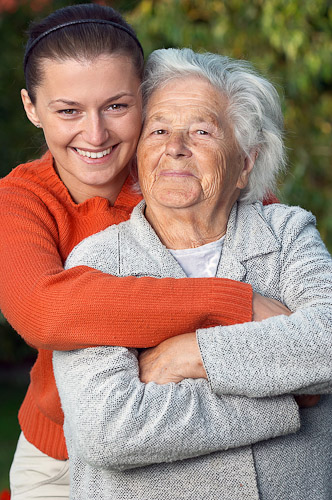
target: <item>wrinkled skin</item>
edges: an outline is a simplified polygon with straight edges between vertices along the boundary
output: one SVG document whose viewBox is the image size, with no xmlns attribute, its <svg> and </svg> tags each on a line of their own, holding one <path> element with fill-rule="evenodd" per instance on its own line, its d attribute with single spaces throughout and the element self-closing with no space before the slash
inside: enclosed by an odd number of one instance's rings
<svg viewBox="0 0 332 500">
<path fill-rule="evenodd" d="M 206 81 L 197 77 L 189 77 L 182 79 L 175 79 L 153 93 L 147 107 L 144 125 L 137 152 L 140 184 L 147 206 L 145 215 L 164 244 L 169 248 L 189 248 L 196 247 L 220 238 L 225 232 L 230 211 L 240 192 L 247 184 L 249 175 L 254 163 L 238 147 L 227 112 L 228 102 L 226 98 Z"/>
</svg>

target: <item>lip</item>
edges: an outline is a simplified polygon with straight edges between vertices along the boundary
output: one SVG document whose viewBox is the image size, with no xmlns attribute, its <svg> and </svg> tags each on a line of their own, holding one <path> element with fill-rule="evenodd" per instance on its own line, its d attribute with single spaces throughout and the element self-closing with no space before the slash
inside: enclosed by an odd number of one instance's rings
<svg viewBox="0 0 332 500">
<path fill-rule="evenodd" d="M 159 173 L 160 176 L 171 177 L 194 177 L 194 176 L 191 172 L 187 171 L 163 171 Z"/>
<path fill-rule="evenodd" d="M 91 149 L 83 148 L 71 147 L 71 149 L 78 158 L 82 161 L 89 164 L 102 164 L 108 161 L 113 154 L 117 150 L 118 144 L 112 146 L 100 148 L 95 150 Z M 112 148 L 111 149 L 110 153 L 109 153 L 104 156 L 100 158 L 92 158 L 87 156 L 83 156 L 78 153 L 77 149 L 78 149 L 82 151 L 87 151 L 93 153 L 99 153 L 108 149 L 110 148 Z"/>
</svg>

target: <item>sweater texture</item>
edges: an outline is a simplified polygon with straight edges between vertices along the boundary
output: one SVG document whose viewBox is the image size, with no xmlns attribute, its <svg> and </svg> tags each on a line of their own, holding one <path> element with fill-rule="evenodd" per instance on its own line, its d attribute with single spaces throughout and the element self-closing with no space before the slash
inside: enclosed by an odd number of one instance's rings
<svg viewBox="0 0 332 500">
<path fill-rule="evenodd" d="M 63 432 L 63 415 L 52 369 L 52 349 L 67 350 L 102 345 L 112 345 L 132 347 L 147 347 L 155 345 L 174 335 L 194 331 L 202 327 L 221 324 L 228 325 L 252 320 L 252 289 L 249 285 L 226 279 L 190 279 L 180 280 L 169 278 L 163 280 L 146 277 L 140 278 L 133 276 L 117 278 L 83 266 L 64 271 L 63 264 L 70 251 L 83 239 L 113 224 L 117 224 L 128 219 L 134 206 L 140 201 L 141 196 L 132 192 L 130 178 L 126 181 L 113 207 L 106 198 L 94 197 L 79 204 L 75 203 L 54 169 L 52 156 L 48 151 L 41 159 L 20 165 L 0 181 L 0 277 L 0 308 L 11 325 L 29 344 L 38 350 L 37 360 L 31 372 L 31 382 L 19 413 L 19 421 L 26 439 L 47 455 L 60 459 L 68 458 Z"/>
<path fill-rule="evenodd" d="M 217 276 L 246 280 L 260 293 L 283 302 L 294 312 L 289 316 L 280 315 L 261 321 L 199 330 L 197 337 L 208 379 L 185 379 L 177 384 L 141 384 L 138 375 L 137 351 L 117 347 L 103 347 L 54 353 L 55 374 L 65 414 L 65 432 L 70 456 L 71 500 L 190 500 L 331 500 L 332 460 L 332 396 L 325 394 L 315 407 L 299 410 L 290 393 L 319 394 L 330 393 L 332 388 L 332 260 L 314 225 L 314 216 L 298 207 L 235 203 L 230 215 L 222 253 L 218 265 Z M 161 242 L 144 216 L 144 201 L 134 209 L 129 221 L 110 227 L 80 243 L 67 259 L 66 267 L 85 264 L 118 276 L 139 275 L 185 277 L 183 269 Z"/>
</svg>

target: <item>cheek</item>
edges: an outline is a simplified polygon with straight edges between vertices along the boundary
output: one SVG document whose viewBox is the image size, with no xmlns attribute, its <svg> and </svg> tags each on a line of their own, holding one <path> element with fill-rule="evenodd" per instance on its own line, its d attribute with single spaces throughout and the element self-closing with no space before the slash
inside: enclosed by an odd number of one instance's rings
<svg viewBox="0 0 332 500">
<path fill-rule="evenodd" d="M 43 122 L 43 130 L 46 142 L 60 148 L 62 147 L 65 148 L 76 134 L 75 129 L 75 124 L 69 121 L 63 121 L 50 119 Z"/>
<path fill-rule="evenodd" d="M 112 130 L 115 132 L 122 141 L 122 142 L 126 142 L 133 146 L 136 149 L 139 138 L 141 125 L 140 120 L 132 120 L 123 123 L 117 128 L 119 129 L 114 128 L 110 128 L 110 135 L 112 135 Z"/>
<path fill-rule="evenodd" d="M 217 194 L 221 189 L 227 175 L 226 161 L 226 157 L 225 153 L 219 150 L 210 152 L 205 161 L 206 167 L 201 173 L 202 175 L 202 189 L 204 193 L 204 197 L 209 198 Z"/>
<path fill-rule="evenodd" d="M 138 169 L 139 181 L 142 191 L 150 192 L 152 188 L 155 181 L 155 168 L 157 164 L 157 161 L 154 154 L 153 149 L 145 146 L 139 145 L 137 151 L 137 157 Z"/>
</svg>

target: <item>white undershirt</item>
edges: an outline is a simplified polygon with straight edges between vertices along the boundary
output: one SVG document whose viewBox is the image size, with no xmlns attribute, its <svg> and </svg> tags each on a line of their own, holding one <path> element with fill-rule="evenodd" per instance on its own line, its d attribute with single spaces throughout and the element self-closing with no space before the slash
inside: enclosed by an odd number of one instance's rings
<svg viewBox="0 0 332 500">
<path fill-rule="evenodd" d="M 182 249 L 178 250 L 168 249 L 179 263 L 188 277 L 215 277 L 224 241 L 223 242 L 225 235 L 218 240 L 201 246 L 196 248 Z"/>
</svg>

